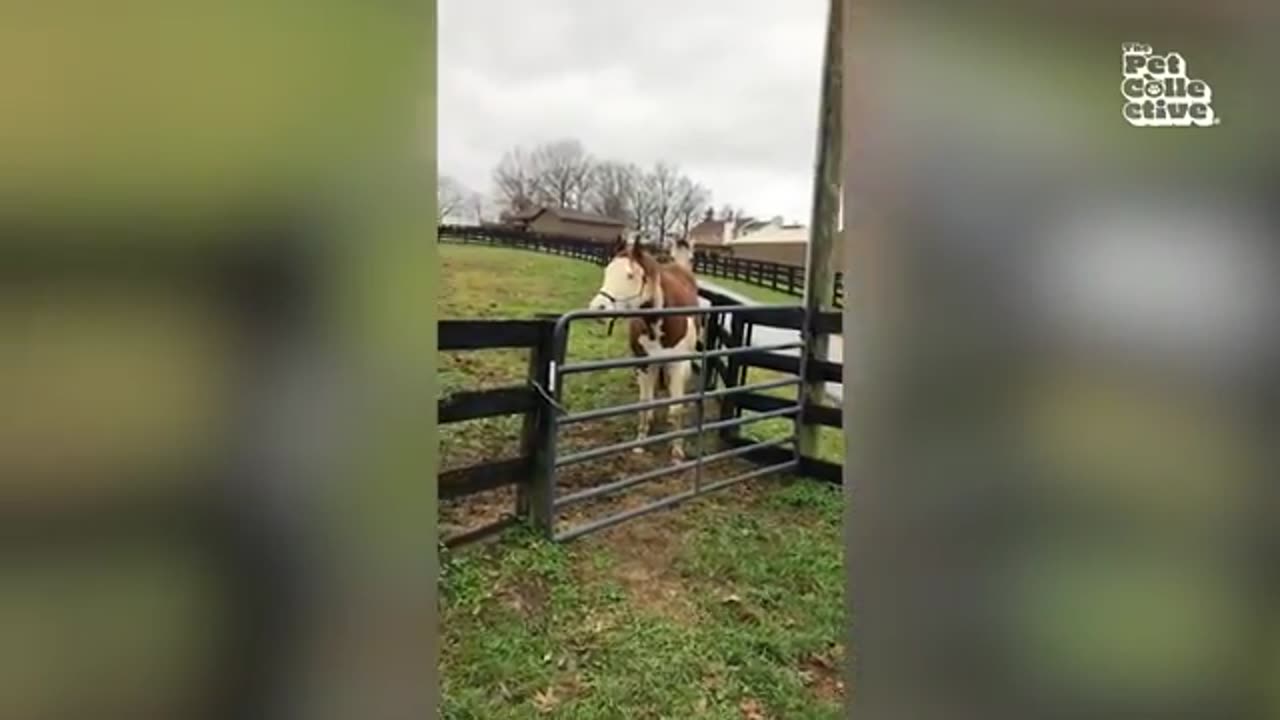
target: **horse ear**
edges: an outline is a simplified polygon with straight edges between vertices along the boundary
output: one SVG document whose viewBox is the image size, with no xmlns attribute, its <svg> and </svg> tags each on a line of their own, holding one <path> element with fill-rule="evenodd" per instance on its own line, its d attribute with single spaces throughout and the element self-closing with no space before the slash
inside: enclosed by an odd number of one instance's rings
<svg viewBox="0 0 1280 720">
<path fill-rule="evenodd" d="M 625 234 L 620 234 L 616 239 L 611 248 L 611 254 L 615 257 L 622 254 L 627 248 L 627 240 Z"/>
<path fill-rule="evenodd" d="M 637 240 L 638 234 L 632 231 L 623 231 L 619 237 L 618 244 L 615 249 L 615 255 L 626 255 L 634 258 L 636 254 Z"/>
</svg>

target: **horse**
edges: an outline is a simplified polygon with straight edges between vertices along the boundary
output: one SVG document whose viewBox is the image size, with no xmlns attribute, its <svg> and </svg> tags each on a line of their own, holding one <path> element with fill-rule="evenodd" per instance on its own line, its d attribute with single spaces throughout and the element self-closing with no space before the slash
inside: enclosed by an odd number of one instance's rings
<svg viewBox="0 0 1280 720">
<path fill-rule="evenodd" d="M 602 285 L 587 307 L 593 310 L 630 310 L 652 308 L 696 308 L 700 306 L 696 280 L 691 270 L 683 262 L 662 263 L 633 241 L 620 240 L 604 270 Z M 663 356 L 687 354 L 696 351 L 700 325 L 696 315 L 672 315 L 659 317 L 632 317 L 628 323 L 630 349 L 634 357 L 652 357 L 659 362 L 637 366 L 636 371 L 640 402 L 652 401 L 658 389 L 664 386 L 672 400 L 684 397 L 692 372 L 692 360 L 660 361 Z M 648 437 L 653 419 L 653 409 L 640 412 L 637 441 Z M 685 406 L 678 403 L 670 406 L 669 416 L 675 429 L 683 426 Z M 671 454 L 677 462 L 685 458 L 683 439 L 677 438 L 672 441 Z M 644 452 L 639 446 L 634 452 Z"/>
<path fill-rule="evenodd" d="M 694 273 L 694 252 L 691 243 L 686 239 L 682 238 L 677 240 L 671 254 L 674 262 L 685 269 L 690 273 Z"/>
</svg>

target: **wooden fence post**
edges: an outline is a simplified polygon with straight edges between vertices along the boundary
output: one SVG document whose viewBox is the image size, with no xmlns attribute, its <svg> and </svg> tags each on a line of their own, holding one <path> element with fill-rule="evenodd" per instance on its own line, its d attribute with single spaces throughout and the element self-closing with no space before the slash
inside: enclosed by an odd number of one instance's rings
<svg viewBox="0 0 1280 720">
<path fill-rule="evenodd" d="M 529 480 L 517 486 L 516 515 L 529 521 L 538 532 L 548 539 L 553 535 L 554 469 L 554 439 L 555 431 L 551 416 L 556 410 L 541 396 L 534 410 L 526 415 L 521 437 L 522 455 L 529 458 Z M 555 319 L 542 315 L 543 323 L 538 342 L 530 351 L 529 376 L 530 382 L 545 391 L 550 391 L 551 365 L 556 353 L 553 335 Z"/>
<path fill-rule="evenodd" d="M 745 381 L 744 377 L 746 368 L 743 366 L 739 355 L 730 355 L 724 358 L 726 365 L 725 389 L 741 386 Z M 740 313 L 731 313 L 729 337 L 729 347 L 743 347 L 747 344 L 746 331 L 746 323 Z M 721 398 L 719 410 L 720 420 L 727 420 L 737 417 L 739 413 L 731 395 L 727 395 Z M 740 427 L 731 427 L 720 430 L 722 440 L 729 442 L 740 436 Z"/>
<path fill-rule="evenodd" d="M 819 120 L 810 237 L 808 245 L 807 278 L 805 290 L 807 357 L 812 360 L 827 360 L 830 337 L 812 332 L 815 319 L 826 303 L 832 302 L 834 296 L 836 236 L 839 213 L 839 198 L 842 138 L 843 12 L 844 0 L 830 0 L 829 7 Z M 803 412 L 797 430 L 797 447 L 802 457 L 817 457 L 819 426 L 803 422 Z M 805 378 L 800 390 L 800 399 L 804 405 L 822 404 L 825 399 L 825 380 Z"/>
</svg>

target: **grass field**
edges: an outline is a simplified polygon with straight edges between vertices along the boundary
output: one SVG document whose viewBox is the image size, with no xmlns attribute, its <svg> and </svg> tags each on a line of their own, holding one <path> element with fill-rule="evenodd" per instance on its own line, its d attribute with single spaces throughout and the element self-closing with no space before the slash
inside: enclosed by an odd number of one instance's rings
<svg viewBox="0 0 1280 720">
<path fill-rule="evenodd" d="M 547 544 L 518 529 L 492 544 L 443 552 L 442 607 L 444 718 L 496 720 L 507 718 L 839 718 L 842 700 L 843 574 L 840 547 L 841 496 L 838 489 L 791 477 L 759 480 L 562 545 Z M 520 251 L 442 244 L 441 317 L 522 317 L 583 306 L 598 285 L 600 269 L 587 263 Z M 466 422 L 441 429 L 443 468 L 516 454 L 518 419 Z M 442 353 L 440 381 L 445 391 L 511 384 L 524 378 L 527 359 L 523 352 L 493 351 L 476 353 Z M 582 377 L 566 388 L 566 403 L 576 409 L 634 400 L 634 384 L 627 371 Z M 621 356 L 626 345 L 621 329 L 612 337 L 594 323 L 573 328 L 569 355 L 576 358 Z M 664 449 L 632 456 L 561 479 L 564 484 L 598 482 L 616 473 L 630 474 L 667 460 Z M 562 439 L 562 447 L 580 447 L 633 435 L 633 419 L 596 423 Z M 441 523 L 462 525 L 498 508 L 509 509 L 509 494 L 442 508 Z M 688 478 L 646 485 L 637 502 L 675 489 Z"/>
<path fill-rule="evenodd" d="M 803 303 L 803 298 L 801 297 L 735 280 L 716 277 L 707 277 L 709 281 L 753 300 L 761 304 L 778 305 L 797 305 Z"/>
</svg>

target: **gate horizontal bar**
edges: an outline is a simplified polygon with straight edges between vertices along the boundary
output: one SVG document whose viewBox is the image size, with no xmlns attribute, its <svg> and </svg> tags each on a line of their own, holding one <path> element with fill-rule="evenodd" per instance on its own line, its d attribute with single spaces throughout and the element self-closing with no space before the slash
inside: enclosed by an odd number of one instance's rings
<svg viewBox="0 0 1280 720">
<path fill-rule="evenodd" d="M 560 375 L 581 372 L 651 365 L 692 360 L 759 353 L 767 353 L 780 350 L 796 349 L 804 347 L 804 343 L 800 341 L 768 345 L 757 345 L 669 355 L 622 358 L 610 360 L 587 361 L 563 365 L 559 370 Z"/>
<path fill-rule="evenodd" d="M 757 442 L 754 438 L 738 436 L 731 436 L 722 439 L 727 445 L 734 447 L 751 447 L 749 451 L 744 454 L 744 459 L 758 466 L 769 465 L 779 463 L 796 456 L 796 452 L 781 448 L 759 447 Z M 800 456 L 802 464 L 804 456 Z"/>
<path fill-rule="evenodd" d="M 554 504 L 557 510 L 579 502 L 614 493 L 648 481 L 694 468 L 699 464 L 705 465 L 748 454 L 758 449 L 783 445 L 795 441 L 795 434 L 787 437 L 732 448 L 673 465 L 660 468 L 599 486 L 586 489 L 557 499 Z"/>
<path fill-rule="evenodd" d="M 770 353 L 765 346 L 751 346 L 741 362 L 747 366 L 766 369 L 793 375 L 799 375 L 801 368 L 800 357 Z M 811 357 L 807 359 L 806 373 L 809 381 L 820 381 L 836 383 L 843 383 L 843 368 L 842 364 Z"/>
<path fill-rule="evenodd" d="M 699 428 L 694 427 L 608 445 L 555 458 L 555 466 L 560 467 L 614 454 L 622 451 L 695 435 L 699 433 Z M 734 427 L 799 413 L 802 405 L 797 404 L 780 410 L 703 424 L 701 431 L 706 432 Z"/>
<path fill-rule="evenodd" d="M 809 425 L 816 425 L 835 428 L 843 428 L 841 408 L 810 403 L 805 405 L 804 412 L 804 424 Z M 791 404 L 793 400 L 754 392 L 750 392 L 735 398 L 735 404 L 740 409 L 755 411 L 768 411 Z"/>
<path fill-rule="evenodd" d="M 748 318 L 753 315 L 768 315 L 783 312 L 805 311 L 802 305 L 713 305 L 711 306 L 650 308 L 630 310 L 575 310 L 561 315 L 557 325 L 557 330 L 575 319 L 603 319 L 627 317 L 656 317 L 698 315 L 740 315 Z"/>
<path fill-rule="evenodd" d="M 716 491 L 744 481 L 765 475 L 797 469 L 801 463 L 797 458 L 775 464 L 754 469 L 728 479 L 717 481 L 704 486 L 698 491 L 699 495 Z"/>
<path fill-rule="evenodd" d="M 690 490 L 670 496 L 641 507 L 632 509 L 583 524 L 554 536 L 555 542 L 564 542 L 585 534 L 610 527 L 651 512 L 672 506 L 685 501 L 764 475 L 798 468 L 799 462 L 794 459 L 783 463 L 755 469 L 726 480 L 716 482 L 695 490 Z"/>
<path fill-rule="evenodd" d="M 759 412 L 771 411 L 795 403 L 794 399 L 781 398 L 770 395 L 751 392 L 735 398 L 735 406 L 740 409 Z M 808 417 L 806 412 L 806 421 Z"/>
<path fill-rule="evenodd" d="M 736 394 L 767 390 L 799 385 L 802 381 L 798 376 L 779 380 L 747 385 L 735 386 L 677 398 L 665 398 L 569 414 L 559 418 L 558 423 L 562 425 L 591 420 L 595 420 L 625 414 L 674 405 L 695 403 L 707 399 L 715 399 Z"/>
</svg>

